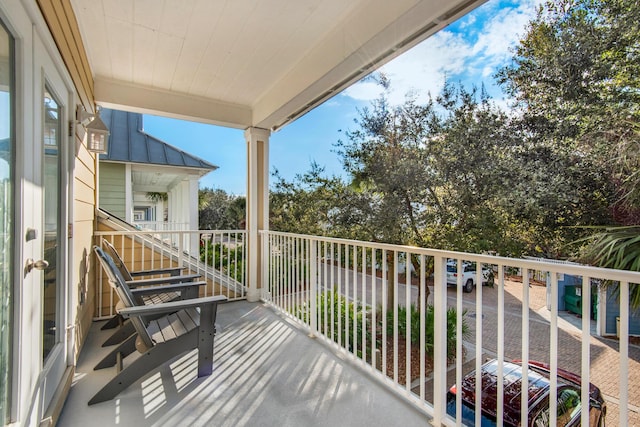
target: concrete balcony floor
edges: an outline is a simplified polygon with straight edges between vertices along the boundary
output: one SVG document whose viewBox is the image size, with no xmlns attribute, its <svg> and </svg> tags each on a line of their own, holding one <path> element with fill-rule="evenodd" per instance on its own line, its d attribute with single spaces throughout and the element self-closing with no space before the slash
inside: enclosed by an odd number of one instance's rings
<svg viewBox="0 0 640 427">
<path fill-rule="evenodd" d="M 196 377 L 197 354 L 194 350 L 151 373 L 128 388 L 114 400 L 91 406 L 86 405 L 94 393 L 114 375 L 115 367 L 94 372 L 93 367 L 109 349 L 100 347 L 110 332 L 100 331 L 101 321 L 94 324 L 80 356 L 72 388 L 59 420 L 58 426 L 265 426 L 404 426 L 427 425 L 428 418 L 347 361 L 342 360 L 321 343 L 308 337 L 304 332 L 263 304 L 241 301 L 219 305 L 214 352 L 214 370 L 212 376 L 201 378 Z"/>
</svg>

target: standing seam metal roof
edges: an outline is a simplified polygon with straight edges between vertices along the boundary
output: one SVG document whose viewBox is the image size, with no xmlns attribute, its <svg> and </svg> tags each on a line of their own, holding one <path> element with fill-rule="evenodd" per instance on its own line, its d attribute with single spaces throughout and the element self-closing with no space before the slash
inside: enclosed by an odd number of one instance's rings
<svg viewBox="0 0 640 427">
<path fill-rule="evenodd" d="M 143 131 L 143 119 L 142 114 L 108 109 L 102 109 L 100 113 L 101 118 L 110 130 L 108 145 L 108 153 L 100 155 L 100 160 L 111 161 L 194 168 L 210 170 L 214 170 L 219 167 L 202 159 L 185 152 Z"/>
</svg>

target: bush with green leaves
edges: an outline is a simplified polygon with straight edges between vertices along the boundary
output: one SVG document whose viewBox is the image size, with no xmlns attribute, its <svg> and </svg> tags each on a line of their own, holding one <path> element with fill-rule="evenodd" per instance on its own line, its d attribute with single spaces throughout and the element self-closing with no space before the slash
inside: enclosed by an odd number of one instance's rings
<svg viewBox="0 0 640 427">
<path fill-rule="evenodd" d="M 355 323 L 356 354 L 360 355 L 363 329 L 363 320 L 364 318 L 365 337 L 367 343 L 371 344 L 371 335 L 370 320 L 367 316 L 367 308 L 358 302 L 351 302 L 334 290 L 319 293 L 316 299 L 318 330 L 332 340 L 342 346 L 353 352 L 354 348 L 354 321 Z M 309 323 L 310 305 L 307 303 L 297 307 L 295 315 L 306 323 Z"/>
<path fill-rule="evenodd" d="M 354 352 L 354 336 L 356 340 L 356 354 L 361 355 L 361 346 L 363 331 L 368 345 L 372 342 L 372 327 L 368 309 L 359 302 L 351 302 L 334 290 L 320 293 L 316 299 L 316 307 L 318 331 L 350 351 Z M 450 307 L 447 311 L 447 358 L 455 358 L 457 339 L 456 335 L 457 313 L 456 308 Z M 429 356 L 433 356 L 434 344 L 434 309 L 433 305 L 427 305 L 425 316 L 425 350 Z M 410 320 L 411 333 L 409 338 L 412 345 L 420 346 L 420 313 L 416 305 L 410 305 Z M 398 337 L 405 337 L 407 332 L 406 324 L 407 320 L 407 307 L 398 306 Z M 309 324 L 311 309 L 309 303 L 305 303 L 295 308 L 294 315 Z M 394 310 L 388 310 L 386 315 L 387 319 L 386 330 L 387 337 L 394 337 Z M 462 314 L 462 337 L 468 336 L 469 328 L 465 318 L 466 310 Z M 377 330 L 382 331 L 381 320 Z"/>
<path fill-rule="evenodd" d="M 447 310 L 447 357 L 451 358 L 455 357 L 457 339 L 456 336 L 457 312 L 455 308 L 449 307 Z M 432 356 L 434 349 L 434 309 L 433 305 L 427 305 L 425 317 L 425 349 L 428 355 Z M 420 346 L 420 312 L 416 306 L 412 304 L 410 308 L 410 340 L 413 345 Z M 398 310 L 398 336 L 402 337 L 407 335 L 407 308 L 399 305 Z M 394 314 L 393 310 L 387 310 L 387 336 L 393 336 L 394 332 Z M 462 338 L 469 334 L 469 328 L 465 320 L 466 310 L 462 312 Z"/>
<path fill-rule="evenodd" d="M 213 244 L 208 241 L 205 245 L 201 245 L 200 250 L 200 260 L 215 268 L 220 270 L 227 275 L 237 281 L 242 282 L 245 276 L 245 266 L 243 257 L 244 249 L 242 245 L 232 247 L 219 243 Z"/>
</svg>

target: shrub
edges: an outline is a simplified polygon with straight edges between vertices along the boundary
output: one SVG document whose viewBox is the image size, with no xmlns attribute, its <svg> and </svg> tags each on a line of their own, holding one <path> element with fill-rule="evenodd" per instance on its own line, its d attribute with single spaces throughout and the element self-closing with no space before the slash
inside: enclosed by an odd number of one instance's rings
<svg viewBox="0 0 640 427">
<path fill-rule="evenodd" d="M 342 346 L 353 352 L 354 348 L 353 344 L 354 338 L 354 320 L 356 324 L 357 354 L 361 356 L 361 351 L 360 347 L 361 343 L 363 328 L 363 315 L 365 324 L 365 336 L 367 344 L 370 345 L 371 341 L 370 321 L 367 315 L 366 309 L 360 302 L 349 302 L 346 298 L 337 292 L 332 290 L 323 292 L 318 295 L 316 301 L 318 320 L 318 330 L 332 340 Z M 296 308 L 295 315 L 308 324 L 310 320 L 309 316 L 310 307 L 307 302 Z M 347 332 L 349 337 L 349 345 L 345 346 L 347 339 Z M 325 315 L 327 320 L 325 329 Z"/>
<path fill-rule="evenodd" d="M 245 276 L 245 268 L 243 256 L 244 250 L 242 245 L 233 248 L 219 243 L 213 244 L 207 241 L 206 245 L 201 245 L 200 250 L 200 260 L 203 262 L 207 261 L 207 264 L 221 271 L 237 281 L 242 282 Z"/>
<path fill-rule="evenodd" d="M 447 357 L 452 358 L 455 356 L 457 339 L 456 336 L 457 312 L 455 308 L 449 307 L 447 310 Z M 433 355 L 434 345 L 434 309 L 433 305 L 427 305 L 425 317 L 425 351 L 431 356 Z M 420 313 L 416 306 L 412 304 L 410 308 L 410 323 L 411 331 L 410 340 L 413 345 L 420 345 Z M 406 336 L 406 327 L 407 311 L 406 307 L 398 306 L 398 336 Z M 392 337 L 394 332 L 393 319 L 393 310 L 387 311 L 387 335 Z M 462 312 L 462 336 L 465 337 L 469 332 L 469 328 L 465 320 L 466 310 Z"/>
</svg>

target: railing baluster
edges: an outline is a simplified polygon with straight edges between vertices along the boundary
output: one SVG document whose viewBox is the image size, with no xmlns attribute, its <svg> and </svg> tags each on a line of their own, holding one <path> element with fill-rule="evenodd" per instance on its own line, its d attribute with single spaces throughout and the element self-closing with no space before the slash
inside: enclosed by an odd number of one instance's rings
<svg viewBox="0 0 640 427">
<path fill-rule="evenodd" d="M 345 348 L 349 350 L 350 338 L 350 320 L 349 293 L 350 279 L 351 275 L 349 273 L 349 260 L 350 246 L 346 244 L 344 249 L 345 255 L 344 279 L 345 291 L 345 300 L 344 329 Z"/>
<path fill-rule="evenodd" d="M 378 369 L 377 362 L 378 353 L 377 352 L 377 282 L 377 249 L 373 248 L 371 250 L 371 273 L 372 277 L 371 290 L 371 354 L 371 363 L 374 370 Z"/>
<path fill-rule="evenodd" d="M 557 395 L 558 383 L 557 379 L 558 365 L 557 357 L 558 331 L 558 273 L 551 271 L 551 311 L 550 334 L 550 339 L 549 343 L 550 349 L 550 389 L 550 396 L 555 398 L 550 398 L 549 412 L 550 416 L 550 427 L 557 427 Z"/>
<path fill-rule="evenodd" d="M 582 355 L 581 360 L 581 402 L 589 402 L 589 398 L 590 392 L 589 388 L 590 378 L 590 356 L 591 334 L 591 326 L 590 322 L 591 316 L 591 278 L 587 276 L 583 276 L 582 281 L 582 295 L 583 299 L 582 310 L 582 318 L 581 351 Z M 589 426 L 589 411 L 588 406 L 583 404 L 581 408 L 581 425 Z"/>
<path fill-rule="evenodd" d="M 362 327 L 361 336 L 362 341 L 361 346 L 362 356 L 362 360 L 367 361 L 367 347 L 366 338 L 367 326 L 366 328 L 367 310 L 366 283 L 367 283 L 366 276 L 367 278 L 366 269 L 367 265 L 366 260 L 366 250 L 365 246 L 361 246 L 362 254 L 362 262 L 361 272 L 362 280 L 362 287 L 361 294 L 362 292 L 361 315 L 362 316 L 361 323 L 361 329 Z"/>
<path fill-rule="evenodd" d="M 388 265 L 387 250 L 383 248 L 381 257 L 382 267 L 382 281 L 381 279 L 382 287 L 381 291 L 382 305 L 382 328 L 381 332 L 382 338 L 382 372 L 385 377 L 388 377 L 387 366 L 387 345 L 388 327 L 387 323 L 388 301 L 388 276 L 387 278 Z"/>
<path fill-rule="evenodd" d="M 412 315 L 411 304 L 411 252 L 405 252 L 405 308 L 406 312 L 405 323 L 405 369 L 405 388 L 409 393 L 411 389 L 411 375 L 412 371 L 411 362 L 411 352 L 412 348 L 411 337 L 411 320 Z"/>
<path fill-rule="evenodd" d="M 393 284 L 393 336 L 394 340 L 393 351 L 393 374 L 394 382 L 398 383 L 399 369 L 399 347 L 398 338 L 399 334 L 398 332 L 399 326 L 398 299 L 399 275 L 398 268 L 399 270 L 398 251 L 393 251 L 393 266 L 394 264 L 393 273 L 394 271 Z"/>
<path fill-rule="evenodd" d="M 523 375 L 522 374 L 521 390 L 528 390 L 529 345 L 529 269 L 524 269 L 522 273 L 522 293 L 523 297 L 522 306 L 522 321 L 521 332 L 522 336 L 521 355 Z M 521 399 L 521 423 L 526 426 L 528 422 L 528 399 Z"/>
<path fill-rule="evenodd" d="M 476 409 L 475 420 L 475 425 L 481 425 L 482 395 L 481 369 L 483 356 L 483 286 L 476 286 L 476 301 L 475 305 L 476 319 L 476 351 L 475 376 L 476 380 L 475 389 L 475 405 Z M 482 275 L 482 265 L 479 261 L 476 265 L 476 275 Z M 488 265 L 492 270 L 493 266 Z"/>
<path fill-rule="evenodd" d="M 334 250 L 335 244 L 330 242 L 329 247 L 329 255 L 330 263 L 325 260 L 325 264 L 330 270 L 330 279 L 328 288 L 331 292 L 331 302 L 330 300 L 331 308 L 331 339 L 334 340 L 336 339 L 336 335 L 335 326 L 336 322 L 335 313 L 336 308 L 335 305 L 336 299 L 335 276 L 335 254 Z"/>
<path fill-rule="evenodd" d="M 353 328 L 352 331 L 352 338 L 353 354 L 357 356 L 359 338 L 357 332 L 357 323 L 358 301 L 358 277 L 357 279 L 358 271 L 357 265 L 358 261 L 358 257 L 357 254 L 358 248 L 354 243 L 353 248 L 353 255 L 352 260 L 353 266 L 351 272 L 353 276 L 353 295 L 352 308 L 350 309 L 350 313 L 353 318 L 352 321 Z"/>
<path fill-rule="evenodd" d="M 496 409 L 497 417 L 497 427 L 503 427 L 504 395 L 504 337 L 505 321 L 504 314 L 505 309 L 504 298 L 505 274 L 505 266 L 499 263 L 498 268 L 499 276 L 498 295 L 497 348 L 498 363 L 497 374 L 497 405 Z"/>
<path fill-rule="evenodd" d="M 447 371 L 446 320 L 447 294 L 446 269 L 446 258 L 437 255 L 434 259 L 434 340 L 433 347 L 434 357 L 433 368 L 434 388 L 433 392 L 434 400 L 433 404 L 434 408 L 434 412 L 432 424 L 440 426 L 446 413 L 446 375 Z"/>
<path fill-rule="evenodd" d="M 329 282 L 328 275 L 329 262 L 328 261 L 328 253 L 329 249 L 326 243 L 322 245 L 323 249 L 323 270 L 322 287 L 323 291 L 324 315 L 324 333 L 328 338 L 333 339 L 332 332 L 329 331 L 329 325 L 330 317 L 333 317 L 333 311 L 329 312 L 329 293 L 331 289 L 331 286 Z M 331 308 L 333 308 L 333 304 L 331 302 Z"/>
<path fill-rule="evenodd" d="M 317 290 L 318 286 L 317 273 L 317 266 L 316 262 L 317 256 L 317 242 L 313 241 L 311 247 L 311 269 L 310 298 L 310 307 L 311 311 L 310 316 L 311 324 L 310 324 L 312 336 L 318 333 L 317 316 L 317 307 L 316 303 L 317 299 Z"/>
<path fill-rule="evenodd" d="M 629 425 L 628 420 L 629 411 L 628 400 L 628 377 L 629 355 L 629 292 L 630 286 L 628 281 L 621 281 L 619 284 L 620 290 L 619 294 L 620 308 L 620 334 L 619 338 L 620 376 L 619 393 L 620 391 L 619 404 L 619 425 L 624 426 Z"/>
<path fill-rule="evenodd" d="M 457 265 L 457 270 L 456 299 L 456 380 L 456 384 L 462 384 L 462 312 L 463 308 L 462 299 L 462 291 L 464 272 L 464 266 L 462 260 L 458 258 Z M 456 394 L 456 419 L 459 423 L 461 419 L 462 409 L 462 392 Z M 478 285 L 481 286 L 481 281 Z"/>
<path fill-rule="evenodd" d="M 342 271 L 343 267 L 342 260 L 342 252 L 343 244 L 339 242 L 338 247 L 338 255 L 337 257 L 338 261 L 337 265 L 338 281 L 338 314 L 338 344 L 342 345 L 343 338 L 342 329 L 343 325 L 342 318 L 343 317 L 342 310 L 342 303 L 343 299 L 342 290 L 342 278 L 343 276 Z"/>
<path fill-rule="evenodd" d="M 425 256 L 421 254 L 420 257 L 420 276 L 419 291 L 420 299 L 419 303 L 420 327 L 420 352 L 419 350 L 420 358 L 420 397 L 421 401 L 425 401 L 425 375 L 426 377 L 425 368 L 425 349 L 426 345 L 425 338 L 426 298 L 426 260 Z"/>
</svg>

